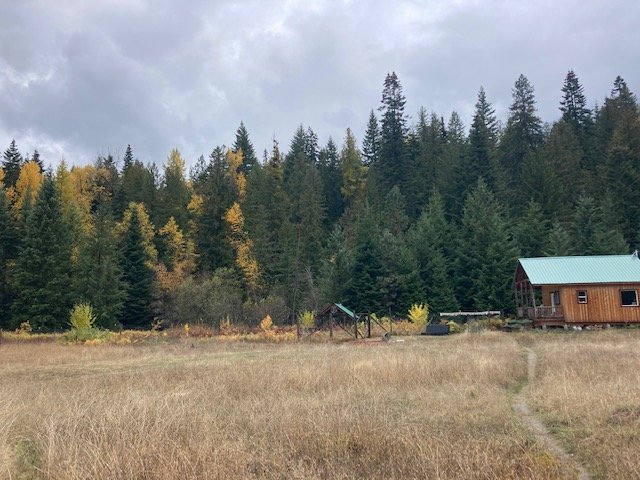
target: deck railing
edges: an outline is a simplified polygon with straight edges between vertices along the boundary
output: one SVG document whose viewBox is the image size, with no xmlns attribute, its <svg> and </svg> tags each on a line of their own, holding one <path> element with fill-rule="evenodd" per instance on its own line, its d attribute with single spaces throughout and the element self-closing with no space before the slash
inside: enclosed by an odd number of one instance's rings
<svg viewBox="0 0 640 480">
<path fill-rule="evenodd" d="M 536 307 L 529 307 L 525 308 L 526 317 L 532 320 L 547 319 L 563 319 L 564 317 L 562 306 L 538 306 Z"/>
</svg>

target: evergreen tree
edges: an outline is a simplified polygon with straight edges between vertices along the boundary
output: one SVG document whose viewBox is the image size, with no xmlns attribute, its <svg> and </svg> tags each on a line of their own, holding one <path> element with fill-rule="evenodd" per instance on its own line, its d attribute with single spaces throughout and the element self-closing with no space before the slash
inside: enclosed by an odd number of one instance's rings
<svg viewBox="0 0 640 480">
<path fill-rule="evenodd" d="M 44 174 L 45 170 L 43 161 L 41 160 L 40 155 L 37 149 L 35 149 L 31 158 L 29 161 L 34 162 L 39 167 L 40 171 L 40 173 Z"/>
<path fill-rule="evenodd" d="M 318 155 L 318 164 L 319 172 L 323 182 L 323 202 L 326 208 L 327 231 L 331 230 L 336 221 L 341 217 L 345 207 L 341 194 L 341 186 L 342 178 L 340 161 L 335 143 L 330 137 L 325 147 L 321 149 Z"/>
<path fill-rule="evenodd" d="M 153 299 L 153 292 L 154 276 L 151 264 L 153 260 L 150 254 L 145 236 L 143 221 L 140 217 L 140 209 L 133 204 L 128 209 L 130 217 L 120 241 L 120 266 L 124 288 L 124 297 L 119 320 L 123 327 L 129 329 L 147 328 L 151 326 L 152 319 L 151 303 Z"/>
<path fill-rule="evenodd" d="M 14 138 L 5 152 L 3 156 L 2 167 L 4 171 L 4 184 L 7 189 L 15 186 L 19 176 L 21 168 L 24 162 L 22 156 L 18 151 L 16 143 Z"/>
<path fill-rule="evenodd" d="M 478 178 L 482 178 L 490 185 L 494 185 L 493 181 L 494 177 L 492 170 L 493 164 L 493 158 L 495 154 L 497 143 L 497 121 L 495 115 L 495 111 L 492 106 L 487 100 L 484 88 L 481 87 L 479 92 L 472 123 L 469 134 L 469 154 L 467 162 L 467 168 L 464 169 L 465 184 L 472 188 L 477 182 Z"/>
<path fill-rule="evenodd" d="M 577 255 L 588 255 L 619 254 L 628 253 L 629 247 L 618 227 L 612 224 L 610 213 L 600 205 L 591 197 L 583 195 L 577 199 L 575 207 L 573 221 L 570 227 L 572 242 L 572 252 Z"/>
<path fill-rule="evenodd" d="M 512 237 L 501 205 L 483 181 L 479 180 L 475 190 L 471 192 L 465 201 L 462 219 L 461 242 L 458 257 L 458 297 L 461 301 L 462 307 L 478 310 L 512 310 L 513 306 L 511 286 L 514 266 L 518 251 Z"/>
<path fill-rule="evenodd" d="M 305 156 L 311 163 L 316 164 L 318 159 L 318 137 L 312 129 L 308 127 L 306 132 L 305 139 Z"/>
<path fill-rule="evenodd" d="M 118 321 L 122 310 L 124 293 L 116 240 L 113 234 L 114 224 L 107 204 L 102 204 L 94 215 L 91 229 L 84 234 L 79 247 L 75 279 L 76 291 L 79 301 L 89 303 L 93 308 L 96 318 L 96 326 L 108 329 L 117 329 L 120 325 Z"/>
<path fill-rule="evenodd" d="M 566 256 L 572 254 L 572 243 L 568 231 L 558 222 L 554 222 L 549 232 L 546 244 L 546 248 L 542 256 Z"/>
<path fill-rule="evenodd" d="M 133 153 L 132 152 L 132 148 L 130 144 L 128 144 L 125 153 L 123 160 L 123 169 L 122 167 L 123 172 L 129 169 L 132 165 L 134 161 Z"/>
<path fill-rule="evenodd" d="M 131 202 L 139 203 L 143 203 L 147 209 L 152 219 L 156 221 L 156 209 L 158 205 L 157 199 L 158 197 L 156 176 L 153 165 L 145 166 L 142 162 L 136 159 L 123 170 L 115 192 L 114 207 L 116 218 L 121 218 L 125 210 Z"/>
<path fill-rule="evenodd" d="M 69 287 L 71 279 L 71 241 L 68 230 L 68 225 L 64 222 L 59 193 L 56 188 L 53 180 L 47 175 L 26 221 L 26 226 L 15 268 L 14 285 L 16 296 L 13 306 L 14 326 L 29 320 L 34 330 L 42 332 L 64 330 L 67 326 L 68 317 L 74 298 Z"/>
<path fill-rule="evenodd" d="M 541 206 L 533 200 L 528 203 L 523 215 L 516 225 L 516 237 L 520 252 L 525 257 L 537 257 L 544 256 L 544 252 L 547 251 L 547 242 L 549 235 L 549 225 Z"/>
<path fill-rule="evenodd" d="M 401 315 L 406 313 L 412 304 L 420 302 L 424 297 L 424 289 L 419 273 L 418 263 L 412 251 L 407 246 L 402 238 L 387 230 L 382 233 L 380 240 L 380 258 L 384 272 L 378 279 L 377 284 L 382 297 L 382 311 L 394 315 Z"/>
<path fill-rule="evenodd" d="M 524 75 L 520 75 L 512 91 L 513 99 L 506 128 L 500 144 L 500 150 L 502 167 L 508 175 L 508 181 L 510 185 L 510 191 L 517 192 L 522 178 L 523 165 L 526 159 L 536 152 L 541 146 L 543 142 L 543 134 L 542 123 L 536 112 L 535 100 L 533 87 Z M 499 192 L 505 194 L 510 192 Z"/>
<path fill-rule="evenodd" d="M 362 149 L 363 163 L 367 166 L 375 164 L 378 159 L 380 148 L 380 133 L 377 118 L 373 110 L 371 110 L 363 142 Z"/>
<path fill-rule="evenodd" d="M 386 312 L 384 294 L 379 285 L 384 274 L 383 266 L 380 259 L 379 233 L 369 207 L 365 205 L 357 224 L 356 241 L 353 253 L 352 267 L 344 295 L 348 306 L 358 312 L 364 312 L 382 314 Z"/>
<path fill-rule="evenodd" d="M 378 108 L 381 113 L 380 146 L 378 161 L 374 163 L 375 182 L 381 194 L 385 195 L 395 184 L 404 187 L 405 180 L 413 173 L 405 167 L 404 147 L 405 137 L 408 131 L 404 109 L 406 101 L 402 91 L 402 87 L 396 74 L 393 72 L 385 77 L 381 106 Z"/>
<path fill-rule="evenodd" d="M 232 148 L 235 153 L 242 150 L 243 158 L 243 163 L 241 169 L 246 176 L 256 164 L 258 162 L 253 145 L 251 141 L 247 130 L 242 120 L 236 132 L 236 138 Z"/>
<path fill-rule="evenodd" d="M 562 119 L 572 127 L 578 136 L 582 136 L 590 126 L 592 122 L 592 112 L 587 107 L 587 103 L 583 88 L 573 70 L 569 70 L 565 79 L 562 89 L 563 97 L 560 103 L 560 110 L 562 113 Z"/>
<path fill-rule="evenodd" d="M 0 182 L 0 329 L 9 329 L 15 326 L 11 323 L 10 306 L 12 298 L 12 293 L 9 287 L 9 275 L 10 263 L 15 259 L 16 253 L 16 249 L 17 235 L 15 223 L 10 210 L 10 204 L 4 189 Z"/>
<path fill-rule="evenodd" d="M 233 179 L 229 174 L 229 166 L 227 157 L 222 147 L 217 147 L 211 154 L 208 163 L 203 163 L 202 170 L 192 173 L 192 180 L 195 193 L 188 208 L 192 217 L 191 231 L 198 256 L 198 265 L 201 270 L 212 272 L 219 268 L 232 266 L 233 262 L 233 253 L 227 244 L 226 239 L 228 232 L 224 217 L 233 202 L 237 200 L 237 194 Z"/>
<path fill-rule="evenodd" d="M 414 255 L 418 263 L 420 277 L 424 286 L 426 300 L 432 312 L 454 311 L 458 310 L 458 303 L 455 297 L 452 280 L 453 266 L 447 251 L 450 247 L 452 232 L 445 218 L 444 202 L 438 193 L 434 191 L 429 202 L 410 232 L 409 241 Z"/>
</svg>

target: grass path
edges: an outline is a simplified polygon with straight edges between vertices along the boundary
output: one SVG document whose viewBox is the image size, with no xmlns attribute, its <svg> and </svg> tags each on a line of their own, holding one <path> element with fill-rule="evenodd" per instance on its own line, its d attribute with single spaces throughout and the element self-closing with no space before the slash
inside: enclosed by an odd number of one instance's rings
<svg viewBox="0 0 640 480">
<path fill-rule="evenodd" d="M 535 437 L 539 443 L 556 457 L 561 464 L 569 469 L 577 471 L 579 480 L 591 480 L 591 476 L 585 468 L 570 454 L 561 445 L 553 436 L 538 417 L 532 412 L 527 401 L 527 394 L 529 386 L 534 379 L 537 362 L 537 356 L 535 352 L 529 348 L 524 347 L 527 354 L 527 382 L 521 390 L 513 397 L 512 404 L 514 410 L 519 416 L 526 427 Z"/>
</svg>

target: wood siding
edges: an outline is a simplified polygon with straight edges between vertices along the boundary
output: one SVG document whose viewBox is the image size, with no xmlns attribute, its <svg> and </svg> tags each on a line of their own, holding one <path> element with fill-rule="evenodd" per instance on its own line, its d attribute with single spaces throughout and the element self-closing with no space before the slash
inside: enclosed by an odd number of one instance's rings
<svg viewBox="0 0 640 480">
<path fill-rule="evenodd" d="M 637 290 L 640 301 L 640 284 L 618 284 L 592 285 L 578 285 L 542 286 L 543 305 L 551 306 L 551 291 L 560 291 L 560 303 L 563 308 L 565 323 L 620 323 L 635 322 L 640 323 L 640 306 L 621 306 L 620 290 Z M 578 304 L 577 292 L 582 290 L 587 292 L 587 304 Z"/>
</svg>

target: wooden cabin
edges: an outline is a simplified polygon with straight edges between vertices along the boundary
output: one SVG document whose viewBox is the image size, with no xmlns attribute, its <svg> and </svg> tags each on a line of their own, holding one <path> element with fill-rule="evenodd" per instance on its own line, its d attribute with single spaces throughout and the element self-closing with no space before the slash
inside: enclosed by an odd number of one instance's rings
<svg viewBox="0 0 640 480">
<path fill-rule="evenodd" d="M 534 326 L 605 325 L 640 323 L 640 260 L 636 251 L 631 255 L 575 256 L 563 257 L 519 258 L 514 280 L 515 297 L 518 317 L 532 320 Z"/>
</svg>

